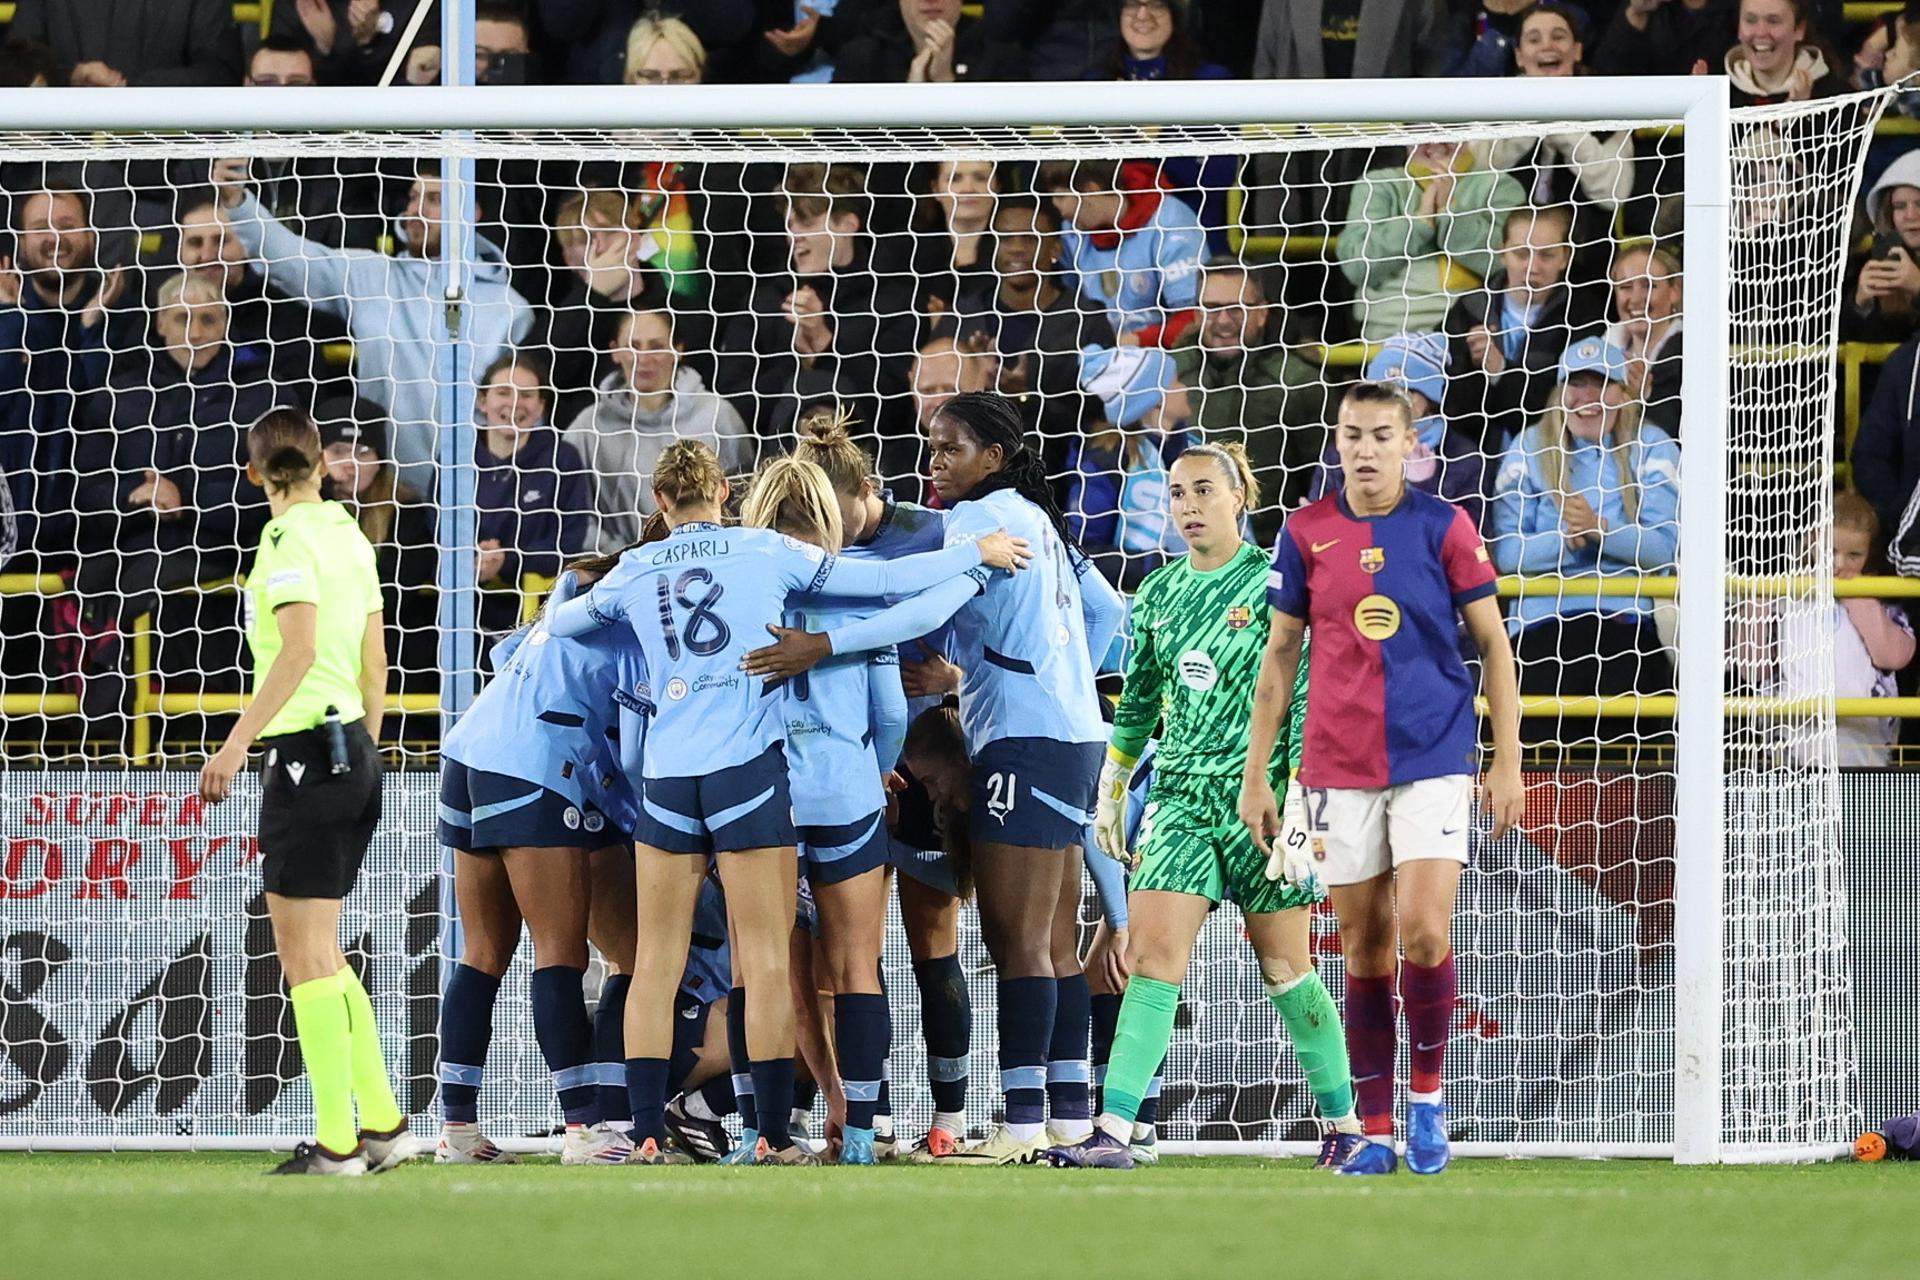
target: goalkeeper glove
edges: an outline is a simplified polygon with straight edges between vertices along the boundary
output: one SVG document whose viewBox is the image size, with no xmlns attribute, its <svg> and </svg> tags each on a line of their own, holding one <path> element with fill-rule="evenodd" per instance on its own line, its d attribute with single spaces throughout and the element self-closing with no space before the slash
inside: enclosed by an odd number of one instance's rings
<svg viewBox="0 0 1920 1280">
<path fill-rule="evenodd" d="M 1110 751 L 1104 761 L 1099 779 L 1094 827 L 1095 843 L 1102 854 L 1124 864 L 1129 863 L 1130 856 L 1126 846 L 1125 805 L 1132 763 L 1117 757 Z"/>
<path fill-rule="evenodd" d="M 1308 831 L 1304 791 L 1296 778 L 1289 781 L 1282 813 L 1282 830 L 1269 853 L 1265 873 L 1269 881 L 1284 881 L 1290 885 L 1317 898 L 1325 895 Z"/>
</svg>

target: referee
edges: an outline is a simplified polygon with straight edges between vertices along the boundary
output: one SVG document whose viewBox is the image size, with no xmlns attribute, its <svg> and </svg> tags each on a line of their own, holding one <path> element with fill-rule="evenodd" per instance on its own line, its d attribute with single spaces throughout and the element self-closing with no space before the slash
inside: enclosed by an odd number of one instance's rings
<svg viewBox="0 0 1920 1280">
<path fill-rule="evenodd" d="M 341 902 L 352 887 L 381 812 L 381 766 L 375 745 L 383 712 L 387 662 L 374 551 L 344 507 L 321 498 L 322 449 L 316 424 L 305 411 L 280 406 L 266 413 L 248 432 L 248 477 L 267 493 L 271 510 L 246 587 L 248 637 L 254 660 L 253 696 L 224 744 L 202 769 L 198 790 L 208 804 L 224 801 L 256 738 L 265 749 L 258 835 L 265 895 L 313 1096 L 317 1134 L 273 1173 L 354 1176 L 388 1169 L 417 1153 L 388 1078 L 370 1001 L 337 941 Z"/>
</svg>

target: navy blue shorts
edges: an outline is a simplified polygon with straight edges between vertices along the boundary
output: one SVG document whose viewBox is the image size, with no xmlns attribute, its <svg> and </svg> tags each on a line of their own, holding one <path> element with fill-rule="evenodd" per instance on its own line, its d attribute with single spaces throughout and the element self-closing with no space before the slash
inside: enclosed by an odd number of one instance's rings
<svg viewBox="0 0 1920 1280">
<path fill-rule="evenodd" d="M 888 859 L 890 841 L 882 810 L 853 823 L 834 825 L 801 825 L 797 829 L 800 852 L 807 876 L 815 886 L 835 884 L 885 865 Z"/>
<path fill-rule="evenodd" d="M 784 744 L 775 744 L 752 760 L 702 776 L 643 779 L 640 811 L 633 835 L 636 841 L 671 853 L 704 854 L 796 845 L 797 838 L 792 816 Z"/>
<path fill-rule="evenodd" d="M 534 782 L 468 767 L 454 760 L 442 760 L 438 831 L 441 845 L 476 854 L 495 853 L 506 848 L 599 848 L 624 842 L 624 835 L 597 808 L 575 802 Z"/>
<path fill-rule="evenodd" d="M 898 872 L 939 893 L 956 898 L 961 896 L 955 868 L 951 856 L 943 850 L 922 850 L 897 840 L 892 842 L 889 861 Z"/>
<path fill-rule="evenodd" d="M 1105 743 L 1066 743 L 1040 738 L 1004 738 L 985 745 L 973 755 L 970 794 L 969 831 L 975 841 L 1044 849 L 1060 849 L 1079 844 L 1093 813 Z"/>
</svg>

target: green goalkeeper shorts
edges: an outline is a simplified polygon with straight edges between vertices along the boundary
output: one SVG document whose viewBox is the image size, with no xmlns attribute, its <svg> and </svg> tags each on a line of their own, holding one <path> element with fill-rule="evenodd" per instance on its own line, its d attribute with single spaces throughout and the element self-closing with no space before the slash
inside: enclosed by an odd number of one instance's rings
<svg viewBox="0 0 1920 1280">
<path fill-rule="evenodd" d="M 1320 899 L 1283 881 L 1269 881 L 1264 874 L 1267 860 L 1237 816 L 1239 778 L 1157 773 L 1152 784 L 1138 839 L 1141 862 L 1128 884 L 1129 892 L 1151 890 L 1204 897 L 1215 904 L 1232 900 L 1245 915 L 1266 914 L 1314 904 Z"/>
</svg>

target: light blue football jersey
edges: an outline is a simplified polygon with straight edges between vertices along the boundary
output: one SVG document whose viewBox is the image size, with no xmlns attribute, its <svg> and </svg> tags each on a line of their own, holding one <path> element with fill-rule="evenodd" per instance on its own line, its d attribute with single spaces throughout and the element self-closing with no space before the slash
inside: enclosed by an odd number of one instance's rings
<svg viewBox="0 0 1920 1280">
<path fill-rule="evenodd" d="M 828 594 L 876 601 L 889 593 L 922 590 L 979 566 L 977 548 L 949 548 L 938 553 L 885 562 L 849 560 L 770 530 L 694 522 L 679 526 L 665 540 L 632 549 L 594 588 L 554 610 L 552 626 L 557 635 L 621 624 L 637 635 L 650 674 L 654 709 L 642 760 L 645 778 L 702 776 L 752 760 L 783 737 L 782 696 L 739 670 L 744 654 L 771 641 L 766 627 L 784 617 L 791 596 Z"/>
<path fill-rule="evenodd" d="M 954 661 L 966 671 L 961 693 L 961 714 L 970 753 L 1006 737 L 1038 737 L 1064 742 L 1105 742 L 1108 730 L 1101 717 L 1087 643 L 1079 583 L 1065 543 L 1043 510 L 1011 489 L 998 489 L 982 498 L 958 503 L 945 522 L 948 546 L 980 538 L 1001 528 L 1029 543 L 1034 555 L 1027 569 L 1018 573 L 977 568 L 970 573 L 982 590 L 953 617 Z"/>
<path fill-rule="evenodd" d="M 591 749 L 581 780 L 582 796 L 625 833 L 632 833 L 638 817 L 639 796 L 622 758 L 639 759 L 653 703 L 644 653 L 630 629 L 610 628 L 555 642 L 570 645 L 588 641 L 608 644 L 614 651 L 614 683 L 610 698 L 593 701 L 586 728 Z M 622 730 L 640 735 L 640 740 L 631 744 L 623 742 Z"/>
<path fill-rule="evenodd" d="M 887 695 L 875 668 L 893 668 L 892 696 L 899 699 L 896 652 L 890 649 L 831 656 L 782 687 L 793 820 L 801 825 L 839 825 L 857 821 L 885 808 L 885 794 L 872 731 L 876 699 Z M 788 613 L 787 625 L 813 631 L 824 631 L 836 623 L 871 615 L 880 606 L 836 599 L 808 602 Z"/>
<path fill-rule="evenodd" d="M 610 631 L 563 638 L 552 634 L 544 618 L 528 631 L 442 742 L 442 756 L 474 769 L 537 783 L 577 804 L 585 803 L 608 812 L 589 785 L 590 778 L 603 776 L 606 730 L 614 715 L 620 690 L 644 689 L 645 663 L 631 637 Z"/>
<path fill-rule="evenodd" d="M 945 513 L 911 503 L 895 502 L 888 493 L 883 497 L 884 509 L 879 527 L 867 541 L 845 548 L 842 553 L 845 557 L 890 560 L 941 549 L 945 544 Z M 899 646 L 900 662 L 919 662 L 930 654 L 949 656 L 952 639 L 951 624 L 943 624 L 928 634 Z M 941 701 L 940 695 L 909 699 L 908 722 Z M 888 604 L 896 603 L 904 597 L 896 593 L 885 598 Z"/>
</svg>

